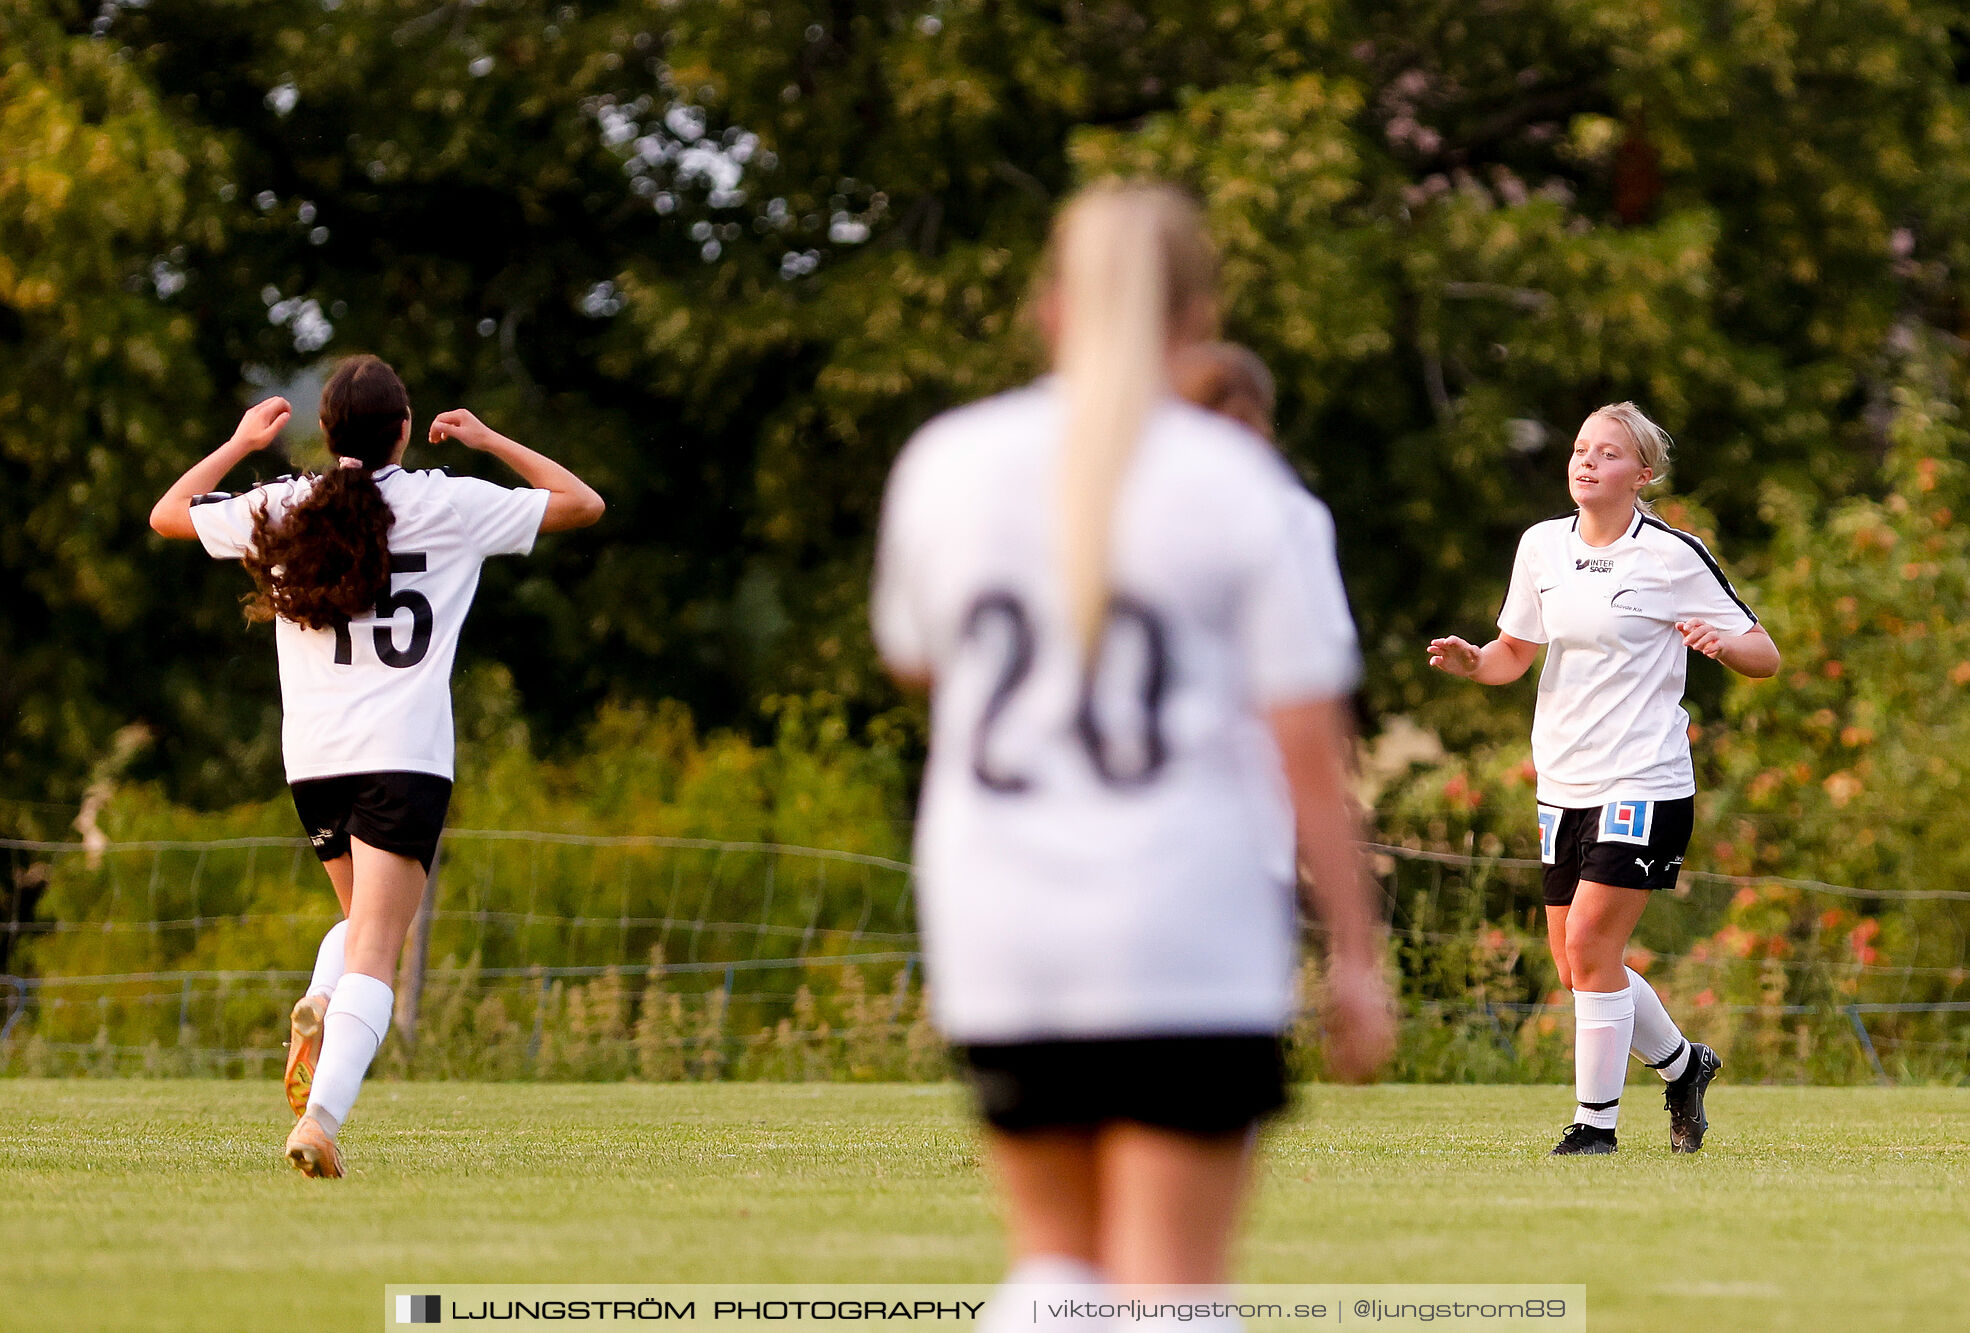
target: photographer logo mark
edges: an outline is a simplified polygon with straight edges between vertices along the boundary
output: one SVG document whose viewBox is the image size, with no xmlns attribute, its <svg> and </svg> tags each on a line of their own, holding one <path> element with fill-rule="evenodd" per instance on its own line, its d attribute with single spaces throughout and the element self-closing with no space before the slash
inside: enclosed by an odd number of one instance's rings
<svg viewBox="0 0 1970 1333">
<path fill-rule="evenodd" d="M 424 1295 L 397 1295 L 396 1300 L 396 1324 L 435 1324 L 441 1322 L 441 1297 L 436 1294 Z"/>
</svg>

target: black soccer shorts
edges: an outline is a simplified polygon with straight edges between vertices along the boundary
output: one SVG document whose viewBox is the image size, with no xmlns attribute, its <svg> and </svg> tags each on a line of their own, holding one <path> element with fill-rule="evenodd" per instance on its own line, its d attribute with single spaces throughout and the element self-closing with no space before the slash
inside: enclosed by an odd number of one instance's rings
<svg viewBox="0 0 1970 1333">
<path fill-rule="evenodd" d="M 1578 883 L 1586 881 L 1642 890 L 1670 889 L 1676 884 L 1693 829 L 1694 797 L 1654 801 L 1617 800 L 1595 807 L 1572 809 L 1540 804 L 1538 811 L 1544 879 L 1544 902 L 1550 906 L 1570 906 Z"/>
<path fill-rule="evenodd" d="M 1113 1121 L 1127 1121 L 1199 1135 L 1242 1132 L 1287 1104 L 1286 1070 L 1280 1037 L 1260 1034 L 1053 1040 L 964 1046 L 958 1052 L 981 1116 L 995 1128 L 1008 1134 L 1060 1128 L 1089 1128 Z"/>
<path fill-rule="evenodd" d="M 319 858 L 326 863 L 349 853 L 351 836 L 374 848 L 418 860 L 429 872 L 444 826 L 453 782 L 431 774 L 408 772 L 378 772 L 304 780 L 289 784 L 297 812 Z"/>
</svg>

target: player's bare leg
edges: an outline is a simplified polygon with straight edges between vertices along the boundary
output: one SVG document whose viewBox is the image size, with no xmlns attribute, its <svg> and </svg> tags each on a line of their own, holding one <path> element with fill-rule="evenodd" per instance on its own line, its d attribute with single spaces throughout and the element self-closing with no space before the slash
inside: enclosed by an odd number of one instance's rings
<svg viewBox="0 0 1970 1333">
<path fill-rule="evenodd" d="M 1228 1279 L 1230 1247 L 1249 1175 L 1249 1136 L 1243 1131 L 1204 1136 L 1124 1122 L 1104 1127 L 1099 1136 L 1100 1227 L 1099 1248 L 1101 1270 L 1115 1283 L 1221 1285 Z"/>
<path fill-rule="evenodd" d="M 1627 945 L 1649 896 L 1644 891 L 1583 883 L 1575 902 L 1576 912 L 1568 947 L 1577 973 L 1591 977 L 1584 989 L 1601 990 L 1647 988 L 1646 980 L 1630 974 L 1624 962 Z M 1670 1116 L 1671 1151 L 1685 1154 L 1700 1150 L 1708 1125 L 1703 1096 L 1723 1063 L 1709 1046 L 1687 1042 L 1687 1054 L 1676 1076 L 1666 1080 L 1664 1105 Z M 1650 992 L 1652 1002 L 1659 1010 L 1661 1002 Z M 1581 911 L 1592 911 L 1587 920 L 1581 920 Z"/>
<path fill-rule="evenodd" d="M 987 1156 L 1005 1199 L 1010 1248 L 1015 1265 L 1037 1258 L 1058 1257 L 1093 1265 L 1097 1262 L 1097 1191 L 1095 1134 L 1093 1130 L 1064 1128 L 1011 1134 L 987 1128 L 984 1135 Z"/>
<path fill-rule="evenodd" d="M 984 1132 L 985 1153 L 1004 1200 L 1012 1263 L 1006 1277 L 978 1320 L 981 1333 L 1065 1333 L 1086 1324 L 1047 1314 L 1048 1306 L 1100 1284 L 1104 1278 L 1095 1265 L 1098 1199 L 1093 1130 L 1060 1127 L 1013 1134 L 988 1128 Z M 1035 1292 L 1046 1292 L 1053 1300 L 1033 1300 Z"/>
<path fill-rule="evenodd" d="M 1572 974 L 1566 951 L 1567 925 L 1569 907 L 1562 905 L 1547 905 L 1545 909 L 1548 926 L 1548 941 L 1549 949 L 1557 970 L 1559 985 L 1569 992 L 1573 989 Z"/>
<path fill-rule="evenodd" d="M 387 982 L 393 976 L 408 930 L 421 902 L 427 872 L 415 858 L 384 851 L 352 837 L 353 886 L 349 910 L 350 928 L 345 947 L 348 972 L 364 974 Z"/>
<path fill-rule="evenodd" d="M 1584 880 L 1579 883 L 1563 923 L 1565 968 L 1572 983 L 1575 1014 L 1575 1065 L 1577 1109 L 1552 1156 L 1605 1155 L 1618 1151 L 1615 1130 L 1634 1027 L 1635 1009 L 1624 961 L 1625 950 L 1649 898 L 1646 891 Z"/>
<path fill-rule="evenodd" d="M 1708 1124 L 1703 1095 L 1724 1063 L 1714 1050 L 1700 1043 L 1684 1040 L 1646 980 L 1637 973 L 1623 967 L 1636 994 L 1636 1041 L 1634 1053 L 1665 1079 L 1665 1106 L 1670 1116 L 1671 1147 L 1673 1152 L 1684 1153 L 1700 1150 Z M 1546 906 L 1549 944 L 1563 987 L 1573 990 L 1566 941 L 1568 906 Z M 1677 1040 L 1674 1050 L 1646 1051 L 1642 1045 L 1645 1004 L 1655 1011 L 1654 1021 L 1667 1029 L 1667 1036 Z"/>
<path fill-rule="evenodd" d="M 324 1015 L 320 1058 L 304 1115 L 287 1144 L 287 1157 L 307 1175 L 341 1174 L 340 1151 L 334 1154 L 334 1171 L 312 1169 L 322 1139 L 332 1148 L 342 1122 L 353 1105 L 374 1053 L 388 1031 L 394 997 L 388 980 L 422 896 L 426 873 L 417 859 L 387 852 L 351 838 L 353 879 L 345 954 L 347 968 Z"/>
<path fill-rule="evenodd" d="M 352 852 L 322 863 L 344 917 L 349 916 L 354 888 L 354 860 Z"/>
<path fill-rule="evenodd" d="M 1564 926 L 1568 969 L 1572 989 L 1607 993 L 1627 987 L 1624 954 L 1650 897 L 1646 890 L 1618 887 L 1585 880 L 1579 883 Z"/>
</svg>

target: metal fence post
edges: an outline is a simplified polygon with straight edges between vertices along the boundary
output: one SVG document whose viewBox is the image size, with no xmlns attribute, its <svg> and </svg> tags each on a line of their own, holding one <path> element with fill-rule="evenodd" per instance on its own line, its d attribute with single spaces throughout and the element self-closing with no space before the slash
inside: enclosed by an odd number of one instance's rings
<svg viewBox="0 0 1970 1333">
<path fill-rule="evenodd" d="M 1878 1081 L 1884 1084 L 1892 1084 L 1878 1055 L 1857 1005 L 1844 1006 L 1844 1011 L 1849 1019 L 1861 1047 L 1874 1071 Z"/>
<path fill-rule="evenodd" d="M 393 1025 L 408 1051 L 415 1051 L 421 997 L 428 965 L 430 924 L 434 909 L 443 849 L 441 838 L 425 881 L 420 904 L 409 930 L 400 960 L 397 993 Z"/>
</svg>

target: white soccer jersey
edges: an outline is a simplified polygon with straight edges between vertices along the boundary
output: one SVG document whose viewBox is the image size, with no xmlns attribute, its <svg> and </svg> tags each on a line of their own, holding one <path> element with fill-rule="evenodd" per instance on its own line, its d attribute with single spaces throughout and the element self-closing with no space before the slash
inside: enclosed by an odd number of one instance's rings
<svg viewBox="0 0 1970 1333">
<path fill-rule="evenodd" d="M 289 781 L 371 772 L 404 771 L 452 777 L 454 748 L 450 679 L 458 639 L 486 556 L 529 552 L 547 507 L 548 491 L 505 487 L 435 471 L 408 471 L 391 464 L 373 474 L 395 519 L 388 536 L 393 573 L 373 612 L 339 629 L 311 630 L 283 619 L 275 622 L 283 705 L 283 752 Z M 254 515 L 264 507 L 277 517 L 308 491 L 312 480 L 289 477 L 233 497 L 195 501 L 190 515 L 201 542 L 214 559 L 238 559 L 251 548 Z"/>
<path fill-rule="evenodd" d="M 1758 624 L 1700 540 L 1640 512 L 1621 537 L 1606 547 L 1588 546 L 1579 536 L 1577 514 L 1530 527 L 1521 540 L 1498 628 L 1513 637 L 1547 646 L 1532 731 L 1540 803 L 1580 809 L 1617 799 L 1668 800 L 1695 794 L 1684 693 L 1688 652 L 1675 623 L 1698 618 L 1730 637 Z"/>
<path fill-rule="evenodd" d="M 1334 522 L 1327 506 L 1293 478 L 1288 487 L 1288 528 L 1296 559 L 1312 581 L 1316 605 L 1321 607 L 1333 634 L 1331 649 L 1350 663 L 1343 688 L 1334 693 L 1352 691 L 1359 677 L 1359 649 L 1338 562 Z M 1274 805 L 1275 832 L 1266 844 L 1275 849 L 1274 872 L 1283 883 L 1297 889 L 1298 852 L 1295 815 L 1283 770 L 1275 770 Z M 1271 746 L 1269 722 L 1256 716 L 1252 722 L 1261 734 L 1263 746 Z"/>
<path fill-rule="evenodd" d="M 1354 633 L 1332 564 L 1331 528 L 1292 493 L 1300 488 L 1271 450 L 1241 427 L 1174 400 L 1155 409 L 1116 499 L 1111 548 L 1112 607 L 1095 669 L 1086 683 L 1067 610 L 1056 537 L 1063 405 L 1056 385 L 1047 381 L 938 417 L 912 440 L 895 466 L 886 496 L 872 614 L 879 651 L 896 671 L 933 677 L 932 737 L 915 843 L 920 914 L 935 1018 L 959 1042 L 1281 1030 L 1291 1012 L 1296 909 L 1281 864 L 1279 755 L 1258 719 L 1268 707 L 1344 694 L 1358 674 Z"/>
</svg>

